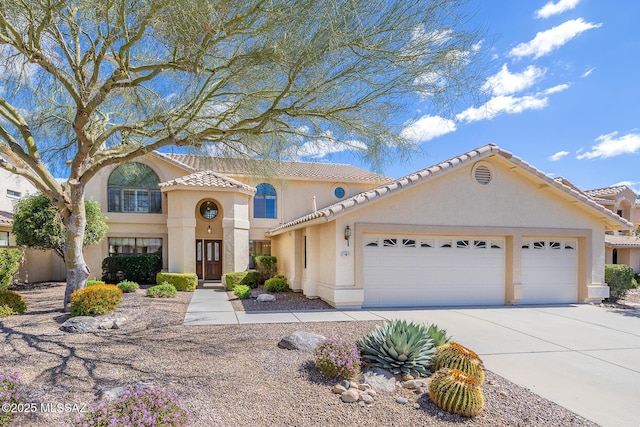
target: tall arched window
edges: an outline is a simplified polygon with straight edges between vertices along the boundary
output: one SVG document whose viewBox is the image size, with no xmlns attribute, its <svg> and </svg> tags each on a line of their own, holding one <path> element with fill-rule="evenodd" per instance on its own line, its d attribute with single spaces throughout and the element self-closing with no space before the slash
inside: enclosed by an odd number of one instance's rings
<svg viewBox="0 0 640 427">
<path fill-rule="evenodd" d="M 261 183 L 256 188 L 256 194 L 254 197 L 254 218 L 276 218 L 277 212 L 276 190 L 273 186 L 267 183 Z"/>
<path fill-rule="evenodd" d="M 153 213 L 161 213 L 161 193 L 158 186 L 159 182 L 159 178 L 153 170 L 144 164 L 132 162 L 119 165 L 111 174 L 108 181 L 108 212 Z"/>
</svg>

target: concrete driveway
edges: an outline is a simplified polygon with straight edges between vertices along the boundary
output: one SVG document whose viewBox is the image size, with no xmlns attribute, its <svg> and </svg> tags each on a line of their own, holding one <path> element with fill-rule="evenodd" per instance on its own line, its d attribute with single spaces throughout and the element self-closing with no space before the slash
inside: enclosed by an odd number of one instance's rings
<svg viewBox="0 0 640 427">
<path fill-rule="evenodd" d="M 387 318 L 397 318 L 437 324 L 445 328 L 456 340 L 477 352 L 485 363 L 486 368 L 603 426 L 640 426 L 640 311 L 607 309 L 588 305 L 572 305 L 572 306 L 481 308 L 387 311 L 371 311 L 376 315 Z"/>
</svg>

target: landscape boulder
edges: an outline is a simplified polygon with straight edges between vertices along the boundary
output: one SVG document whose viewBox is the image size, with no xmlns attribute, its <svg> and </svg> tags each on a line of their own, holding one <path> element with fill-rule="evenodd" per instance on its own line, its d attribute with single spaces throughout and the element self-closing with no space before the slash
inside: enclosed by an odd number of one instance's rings
<svg viewBox="0 0 640 427">
<path fill-rule="evenodd" d="M 85 333 L 90 332 L 98 328 L 100 320 L 94 317 L 90 316 L 78 316 L 70 318 L 63 323 L 60 328 L 62 331 L 70 333 Z"/>
<path fill-rule="evenodd" d="M 301 331 L 297 331 L 279 340 L 278 347 L 285 349 L 305 351 L 313 352 L 319 344 L 320 345 L 325 339 L 325 337 L 321 335 L 309 332 Z"/>
</svg>

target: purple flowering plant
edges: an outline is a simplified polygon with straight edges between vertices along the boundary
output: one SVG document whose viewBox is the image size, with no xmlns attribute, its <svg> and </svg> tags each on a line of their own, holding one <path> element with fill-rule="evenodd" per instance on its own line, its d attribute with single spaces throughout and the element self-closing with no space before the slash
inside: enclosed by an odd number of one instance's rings
<svg viewBox="0 0 640 427">
<path fill-rule="evenodd" d="M 181 406 L 176 395 L 162 388 L 147 387 L 145 388 L 133 388 L 126 391 L 117 399 L 113 401 L 106 400 L 93 405 L 89 408 L 88 412 L 79 416 L 74 420 L 73 427 L 183 427 L 189 425 L 189 419 L 187 410 Z"/>
<path fill-rule="evenodd" d="M 0 372 L 0 404 L 3 407 L 8 404 L 10 405 L 19 403 L 20 397 L 20 385 L 19 374 L 18 372 L 8 373 Z M 0 406 L 0 426 L 7 425 L 13 413 L 14 412 L 4 412 Z"/>
<path fill-rule="evenodd" d="M 360 356 L 357 346 L 353 343 L 341 338 L 328 338 L 315 349 L 315 362 L 316 366 L 326 378 L 334 378 L 347 379 L 352 378 L 359 374 L 360 370 Z"/>
</svg>

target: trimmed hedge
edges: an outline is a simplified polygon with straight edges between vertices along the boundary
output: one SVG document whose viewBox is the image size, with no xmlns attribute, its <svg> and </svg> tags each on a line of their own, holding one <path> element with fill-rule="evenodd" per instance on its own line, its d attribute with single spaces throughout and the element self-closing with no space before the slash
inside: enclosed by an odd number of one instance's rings
<svg viewBox="0 0 640 427">
<path fill-rule="evenodd" d="M 609 285 L 610 291 L 610 296 L 607 300 L 614 302 L 624 298 L 629 290 L 633 287 L 634 272 L 632 268 L 623 264 L 605 264 L 605 282 Z"/>
<path fill-rule="evenodd" d="M 71 301 L 70 310 L 71 316 L 87 316 L 99 314 L 106 314 L 116 309 L 120 304 L 122 297 L 122 290 L 115 285 L 109 284 L 99 284 L 84 288 L 74 291 L 71 295 Z"/>
<path fill-rule="evenodd" d="M 243 285 L 247 286 L 253 289 L 258 287 L 260 280 L 260 273 L 256 271 L 246 271 L 244 272 L 240 272 L 230 273 L 226 274 L 225 278 L 226 282 L 226 287 L 228 291 L 233 291 L 236 286 Z"/>
<path fill-rule="evenodd" d="M 270 292 L 286 292 L 289 290 L 286 277 L 282 275 L 278 275 L 274 277 L 265 281 L 264 287 L 265 291 Z"/>
<path fill-rule="evenodd" d="M 139 283 L 154 283 L 157 275 L 162 269 L 162 260 L 160 256 L 155 254 L 136 254 L 132 255 L 115 255 L 105 258 L 102 263 L 102 280 L 109 283 L 117 283 L 125 280 L 132 281 Z"/>
<path fill-rule="evenodd" d="M 260 274 L 262 283 L 263 282 L 273 277 L 274 277 L 277 271 L 277 259 L 275 256 L 267 255 L 258 255 L 254 257 L 254 259 L 256 268 Z"/>
<path fill-rule="evenodd" d="M 168 283 L 174 286 L 177 291 L 182 291 L 191 292 L 195 291 L 197 283 L 197 277 L 195 274 L 183 273 L 157 273 L 156 278 L 156 282 L 158 285 Z"/>
<path fill-rule="evenodd" d="M 237 285 L 233 290 L 234 294 L 240 299 L 246 299 L 250 297 L 251 293 L 251 289 L 249 286 L 243 285 Z"/>
<path fill-rule="evenodd" d="M 14 280 L 14 276 L 18 270 L 23 256 L 22 250 L 18 248 L 0 248 L 0 290 L 4 290 L 8 288 Z"/>
</svg>

